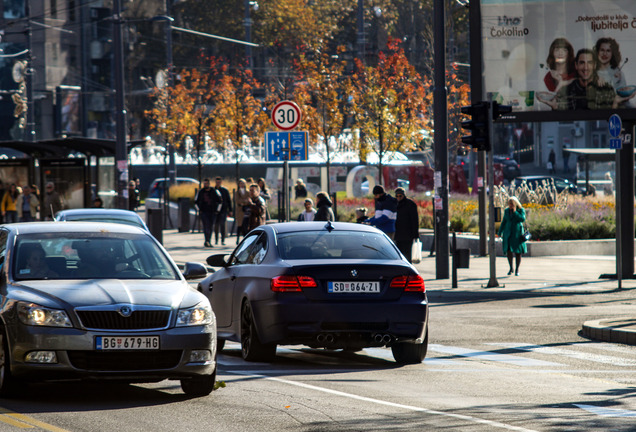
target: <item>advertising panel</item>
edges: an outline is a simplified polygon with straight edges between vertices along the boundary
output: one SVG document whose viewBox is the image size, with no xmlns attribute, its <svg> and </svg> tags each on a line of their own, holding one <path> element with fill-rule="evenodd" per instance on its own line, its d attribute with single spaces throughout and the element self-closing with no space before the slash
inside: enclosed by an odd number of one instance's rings
<svg viewBox="0 0 636 432">
<path fill-rule="evenodd" d="M 636 119 L 636 0 L 481 0 L 482 26 L 483 70 L 484 88 L 487 99 L 513 106 L 513 113 L 507 120 L 522 121 L 550 121 L 576 119 L 607 119 L 612 112 L 619 112 L 624 119 Z"/>
</svg>

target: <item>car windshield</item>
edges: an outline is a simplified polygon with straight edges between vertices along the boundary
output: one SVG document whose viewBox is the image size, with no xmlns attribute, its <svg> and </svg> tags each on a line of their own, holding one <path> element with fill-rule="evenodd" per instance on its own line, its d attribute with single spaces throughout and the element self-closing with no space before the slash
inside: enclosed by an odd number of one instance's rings
<svg viewBox="0 0 636 432">
<path fill-rule="evenodd" d="M 280 234 L 278 238 L 278 248 L 281 258 L 289 260 L 298 259 L 357 259 L 380 260 L 399 260 L 400 256 L 394 245 L 382 234 L 378 233 L 359 231 L 336 231 L 328 232 L 324 230 L 318 231 L 305 231 Z"/>
<path fill-rule="evenodd" d="M 14 247 L 13 280 L 54 279 L 105 279 L 109 278 L 122 279 L 179 279 L 178 273 L 165 254 L 149 236 L 140 234 L 68 233 L 53 233 L 49 234 L 39 234 L 19 235 Z"/>
<path fill-rule="evenodd" d="M 65 215 L 64 218 L 67 221 L 83 221 L 117 223 L 129 225 L 138 227 L 146 229 L 144 225 L 140 221 L 137 217 L 133 216 L 122 215 L 114 216 L 109 216 L 102 214 L 77 214 L 75 215 Z"/>
</svg>

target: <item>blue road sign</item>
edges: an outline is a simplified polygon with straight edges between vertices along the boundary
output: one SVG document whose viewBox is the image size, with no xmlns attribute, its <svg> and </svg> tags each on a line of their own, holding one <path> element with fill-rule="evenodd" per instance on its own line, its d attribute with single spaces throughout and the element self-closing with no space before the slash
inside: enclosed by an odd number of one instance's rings
<svg viewBox="0 0 636 432">
<path fill-rule="evenodd" d="M 267 148 L 267 161 L 302 160 L 307 160 L 308 156 L 308 132 L 304 131 L 297 132 L 265 132 L 265 140 Z"/>
<path fill-rule="evenodd" d="M 620 117 L 616 114 L 612 114 L 609 119 L 608 123 L 608 127 L 610 135 L 615 138 L 618 138 L 621 133 L 622 129 L 622 121 Z"/>
<path fill-rule="evenodd" d="M 609 141 L 609 148 L 612 149 L 622 149 L 622 139 L 620 138 L 610 138 Z"/>
</svg>

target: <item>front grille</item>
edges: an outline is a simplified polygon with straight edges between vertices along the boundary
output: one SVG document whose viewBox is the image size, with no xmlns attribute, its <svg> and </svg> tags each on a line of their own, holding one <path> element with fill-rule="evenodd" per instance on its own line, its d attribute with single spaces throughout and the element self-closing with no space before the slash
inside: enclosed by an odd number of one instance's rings
<svg viewBox="0 0 636 432">
<path fill-rule="evenodd" d="M 164 328 L 168 326 L 170 315 L 170 310 L 163 310 L 133 311 L 129 317 L 124 317 L 117 311 L 86 311 L 77 311 L 78 316 L 85 328 L 93 329 L 116 330 L 135 330 Z"/>
<path fill-rule="evenodd" d="M 75 368 L 89 371 L 119 371 L 160 370 L 176 368 L 182 356 L 182 350 L 172 350 L 170 351 L 120 352 L 73 351 L 68 351 L 68 356 L 71 363 Z"/>
<path fill-rule="evenodd" d="M 322 330 L 328 330 L 332 331 L 339 330 L 381 331 L 385 330 L 389 327 L 386 322 L 374 322 L 370 323 L 366 322 L 324 322 L 320 325 Z"/>
</svg>

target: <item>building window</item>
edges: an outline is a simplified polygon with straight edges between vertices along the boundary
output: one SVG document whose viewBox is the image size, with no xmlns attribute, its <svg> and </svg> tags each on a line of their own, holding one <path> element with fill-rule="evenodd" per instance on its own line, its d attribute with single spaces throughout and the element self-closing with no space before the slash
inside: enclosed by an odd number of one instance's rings
<svg viewBox="0 0 636 432">
<path fill-rule="evenodd" d="M 76 19 L 76 4 L 75 0 L 68 0 L 68 16 L 70 21 L 74 22 Z"/>
<path fill-rule="evenodd" d="M 3 19 L 10 19 L 25 18 L 25 5 L 24 0 L 3 0 Z"/>
<path fill-rule="evenodd" d="M 51 18 L 57 18 L 57 0 L 50 0 L 50 14 Z"/>
</svg>

